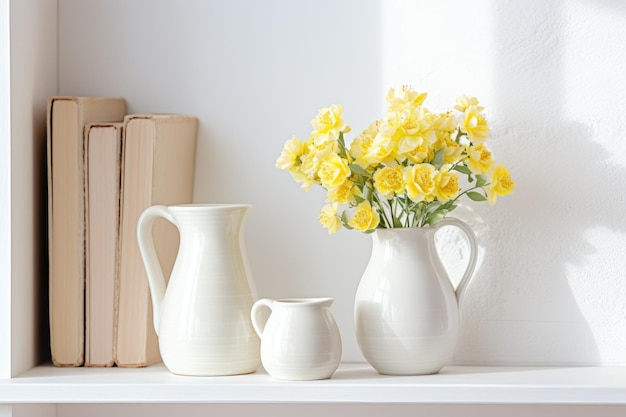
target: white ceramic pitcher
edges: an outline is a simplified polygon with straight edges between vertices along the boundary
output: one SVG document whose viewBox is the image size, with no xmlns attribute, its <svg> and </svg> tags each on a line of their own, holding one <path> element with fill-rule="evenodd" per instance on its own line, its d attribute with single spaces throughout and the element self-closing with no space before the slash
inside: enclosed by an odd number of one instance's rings
<svg viewBox="0 0 626 417">
<path fill-rule="evenodd" d="M 154 327 L 159 338 L 159 346 L 163 362 L 172 373 L 185 375 L 234 375 L 254 372 L 260 364 L 259 340 L 252 327 L 250 313 L 254 301 L 253 288 L 242 239 L 243 224 L 250 205 L 180 205 L 176 206 L 153 206 L 145 210 L 138 222 L 138 242 L 147 273 L 152 298 Z M 161 216 L 178 227 L 180 235 L 180 247 L 167 288 L 156 253 L 152 237 L 152 225 Z"/>
<path fill-rule="evenodd" d="M 477 262 L 477 245 L 473 230 L 465 223 L 455 218 L 445 218 L 433 227 L 378 229 L 372 235 L 373 244 L 370 259 L 359 284 L 355 298 L 355 325 L 357 341 L 360 349 L 366 359 L 379 373 L 395 375 L 415 375 L 437 373 L 452 357 L 456 347 L 459 329 L 459 305 L 472 276 Z M 468 265 L 456 289 L 449 280 L 448 274 L 438 255 L 434 235 L 444 226 L 456 226 L 467 236 L 469 245 Z"/>
<path fill-rule="evenodd" d="M 266 371 L 275 379 L 290 380 L 314 380 L 330 378 L 340 364 L 342 349 L 339 329 L 329 308 L 334 300 L 330 298 L 300 298 L 279 300 L 263 299 L 259 300 L 252 306 L 251 317 L 254 328 L 261 338 L 261 360 Z M 264 307 L 271 310 L 271 314 L 265 323 L 259 318 L 261 311 Z"/>
</svg>

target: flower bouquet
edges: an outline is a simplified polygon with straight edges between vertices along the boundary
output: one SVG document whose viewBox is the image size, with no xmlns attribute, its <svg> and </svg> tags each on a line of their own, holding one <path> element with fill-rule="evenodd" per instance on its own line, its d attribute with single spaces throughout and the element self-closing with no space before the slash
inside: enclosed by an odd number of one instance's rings
<svg viewBox="0 0 626 417">
<path fill-rule="evenodd" d="M 323 187 L 327 192 L 326 204 L 322 209 L 318 220 L 332 234 L 344 227 L 370 233 L 378 228 L 408 228 L 434 225 L 457 207 L 460 198 L 464 196 L 474 201 L 487 201 L 493 205 L 498 197 L 513 193 L 514 183 L 504 165 L 497 165 L 485 143 L 489 135 L 489 125 L 477 98 L 464 96 L 458 98 L 452 111 L 433 113 L 423 105 L 428 94 L 418 92 L 407 86 L 396 89 L 390 89 L 386 98 L 387 110 L 383 118 L 372 123 L 347 146 L 344 135 L 351 130 L 342 117 L 343 107 L 337 104 L 321 109 L 311 123 L 313 130 L 306 142 L 294 136 L 286 142 L 276 163 L 277 168 L 289 171 L 295 180 L 307 191 L 314 185 Z"/>
</svg>

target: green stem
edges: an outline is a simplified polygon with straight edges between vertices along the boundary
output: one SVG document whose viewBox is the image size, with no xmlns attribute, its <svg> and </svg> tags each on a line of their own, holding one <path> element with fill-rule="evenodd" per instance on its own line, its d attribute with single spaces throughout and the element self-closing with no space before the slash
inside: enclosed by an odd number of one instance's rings
<svg viewBox="0 0 626 417">
<path fill-rule="evenodd" d="M 452 200 L 452 203 L 456 202 L 460 197 L 471 191 L 478 189 L 482 189 L 487 186 L 491 184 L 490 183 L 486 183 L 481 186 L 480 187 L 476 186 L 473 187 L 466 190 L 465 190 Z"/>
<path fill-rule="evenodd" d="M 385 206 L 381 201 L 377 193 L 373 190 L 372 191 L 373 200 L 375 200 L 380 210 L 381 219 L 385 224 L 385 228 L 392 228 L 394 223 L 390 223 L 385 210 Z"/>
</svg>

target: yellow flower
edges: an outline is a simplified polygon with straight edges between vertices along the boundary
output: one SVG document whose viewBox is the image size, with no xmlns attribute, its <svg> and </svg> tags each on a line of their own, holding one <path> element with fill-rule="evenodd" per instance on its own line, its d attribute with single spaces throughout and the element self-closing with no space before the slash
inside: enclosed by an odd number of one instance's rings
<svg viewBox="0 0 626 417">
<path fill-rule="evenodd" d="M 335 153 L 327 150 L 318 155 L 320 163 L 317 174 L 324 188 L 328 189 L 340 186 L 351 174 L 347 161 Z"/>
<path fill-rule="evenodd" d="M 301 165 L 300 157 L 305 154 L 307 150 L 306 143 L 300 140 L 293 136 L 290 140 L 286 141 L 282 150 L 281 154 L 276 162 L 276 167 L 285 170 L 289 170 L 295 166 Z"/>
<path fill-rule="evenodd" d="M 459 161 L 463 156 L 463 152 L 465 148 L 456 143 L 450 136 L 437 141 L 434 146 L 435 152 L 443 148 L 444 164 L 453 164 Z"/>
<path fill-rule="evenodd" d="M 379 133 L 372 141 L 365 154 L 362 155 L 360 159 L 361 164 L 366 167 L 379 164 L 389 159 L 393 159 L 393 154 L 395 146 L 392 138 Z"/>
<path fill-rule="evenodd" d="M 370 203 L 366 200 L 361 203 L 356 207 L 356 211 L 354 215 L 348 223 L 350 226 L 360 231 L 366 231 L 371 230 L 377 227 L 380 221 L 379 214 L 372 208 Z"/>
<path fill-rule="evenodd" d="M 327 229 L 329 234 L 333 234 L 342 228 L 342 223 L 337 211 L 337 204 L 326 204 L 322 209 L 319 218 L 319 220 L 323 227 Z"/>
<path fill-rule="evenodd" d="M 302 171 L 301 167 L 295 166 L 290 169 L 289 171 L 295 181 L 301 184 L 301 187 L 307 191 L 310 190 L 311 186 L 319 183 L 308 175 Z"/>
<path fill-rule="evenodd" d="M 314 130 L 313 134 L 316 139 L 316 144 L 323 143 L 329 140 L 335 140 L 339 138 L 339 133 L 346 133 L 350 131 L 350 128 L 346 124 L 342 117 L 343 107 L 340 105 L 335 104 L 330 107 L 320 109 L 316 117 L 310 122 Z"/>
<path fill-rule="evenodd" d="M 445 132 L 449 134 L 455 131 L 457 127 L 457 120 L 453 113 L 449 111 L 450 112 L 442 113 L 438 114 L 434 117 L 432 125 L 433 125 L 433 130 L 438 131 Z"/>
<path fill-rule="evenodd" d="M 501 165 L 496 168 L 492 174 L 491 178 L 491 182 L 490 186 L 486 190 L 488 200 L 491 205 L 495 204 L 497 197 L 506 195 L 511 194 L 514 190 L 515 183 L 512 180 L 509 171 L 505 169 L 505 165 Z"/>
<path fill-rule="evenodd" d="M 467 149 L 467 153 L 469 157 L 467 165 L 471 171 L 475 174 L 486 174 L 492 169 L 495 162 L 492 157 L 491 153 L 484 145 L 480 144 L 476 146 L 471 146 Z"/>
<path fill-rule="evenodd" d="M 415 202 L 426 201 L 431 201 L 434 199 L 434 195 L 435 181 L 434 183 L 435 170 L 434 166 L 427 164 L 416 164 L 418 165 L 409 166 L 404 169 L 404 179 L 409 198 Z"/>
<path fill-rule="evenodd" d="M 307 175 L 312 178 L 315 178 L 321 162 L 319 157 L 321 150 L 317 149 L 311 145 L 308 150 L 301 158 L 302 163 L 300 167 L 303 173 Z"/>
<path fill-rule="evenodd" d="M 457 103 L 454 107 L 457 110 L 463 113 L 471 106 L 477 106 L 479 112 L 480 111 L 484 110 L 484 107 L 478 106 L 479 102 L 476 97 L 469 97 L 465 95 L 462 95 L 457 98 L 456 104 Z"/>
<path fill-rule="evenodd" d="M 386 99 L 389 105 L 389 111 L 398 111 L 403 109 L 406 107 L 416 107 L 421 105 L 427 97 L 427 93 L 419 93 L 411 88 L 410 86 L 403 86 L 397 89 L 392 88 L 388 90 L 387 99 Z"/>
<path fill-rule="evenodd" d="M 332 188 L 328 190 L 327 198 L 326 202 L 336 202 L 340 204 L 344 204 L 351 203 L 354 199 L 354 195 L 358 193 L 358 188 L 355 187 L 355 183 L 350 179 L 346 179 L 342 184 L 337 187 Z"/>
<path fill-rule="evenodd" d="M 387 200 L 393 198 L 394 194 L 403 194 L 405 186 L 403 178 L 403 166 L 398 166 L 394 168 L 385 167 L 376 171 L 373 176 L 374 182 L 374 186 L 378 192 L 382 194 Z"/>
<path fill-rule="evenodd" d="M 442 169 L 435 175 L 434 180 L 435 185 L 434 189 L 434 193 L 438 200 L 443 203 L 447 201 L 456 196 L 459 190 L 458 177 L 455 173 L 449 173 L 449 167 L 442 167 Z"/>
<path fill-rule="evenodd" d="M 398 156 L 403 157 L 412 151 L 417 147 L 425 144 L 429 145 L 433 143 L 435 139 L 435 135 L 431 128 L 432 114 L 426 110 L 419 108 L 410 110 L 406 110 L 399 115 L 401 122 L 400 127 L 396 132 L 397 150 Z"/>
<path fill-rule="evenodd" d="M 479 143 L 487 137 L 489 133 L 489 128 L 488 123 L 481 111 L 482 108 L 477 106 L 470 106 L 465 110 L 463 122 L 463 127 L 468 136 L 471 141 L 478 141 Z"/>
<path fill-rule="evenodd" d="M 355 159 L 355 163 L 367 168 L 368 164 L 362 160 L 363 155 L 367 154 L 372 145 L 374 139 L 378 133 L 378 127 L 381 121 L 377 121 L 372 123 L 356 138 L 352 142 L 349 149 L 350 153 Z"/>
<path fill-rule="evenodd" d="M 420 164 L 427 160 L 431 160 L 434 156 L 433 148 L 425 145 L 422 145 L 417 147 L 410 152 L 404 155 L 414 164 Z"/>
</svg>

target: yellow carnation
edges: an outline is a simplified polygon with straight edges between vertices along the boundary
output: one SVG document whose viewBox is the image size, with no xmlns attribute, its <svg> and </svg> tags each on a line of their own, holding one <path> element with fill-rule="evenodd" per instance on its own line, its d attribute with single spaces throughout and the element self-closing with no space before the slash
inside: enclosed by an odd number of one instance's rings
<svg viewBox="0 0 626 417">
<path fill-rule="evenodd" d="M 492 174 L 491 178 L 491 182 L 490 186 L 486 190 L 488 200 L 491 205 L 495 204 L 497 197 L 506 195 L 511 194 L 514 190 L 515 183 L 512 180 L 509 171 L 505 169 L 505 165 L 501 165 L 496 168 Z"/>
<path fill-rule="evenodd" d="M 342 228 L 342 223 L 337 211 L 337 204 L 326 204 L 322 209 L 319 218 L 319 220 L 323 227 L 327 229 L 329 234 L 333 234 Z"/>
<path fill-rule="evenodd" d="M 355 182 L 347 178 L 342 184 L 337 187 L 332 188 L 328 190 L 327 198 L 327 202 L 336 202 L 340 204 L 344 204 L 351 203 L 354 199 L 354 195 L 358 193 L 358 188 L 355 187 Z"/>
<path fill-rule="evenodd" d="M 463 95 L 458 97 L 456 102 L 457 104 L 453 107 L 457 110 L 463 113 L 471 106 L 476 106 L 479 112 L 480 111 L 484 110 L 484 107 L 478 106 L 479 102 L 476 97 L 470 97 Z"/>
<path fill-rule="evenodd" d="M 328 189 L 340 186 L 351 174 L 348 164 L 348 161 L 342 158 L 334 152 L 327 151 L 318 155 L 320 163 L 317 174 L 324 188 Z"/>
<path fill-rule="evenodd" d="M 348 223 L 350 226 L 360 231 L 366 231 L 371 230 L 377 227 L 380 221 L 380 217 L 376 210 L 372 208 L 370 203 L 366 200 L 361 203 L 357 206 L 355 214 L 352 218 Z"/>
<path fill-rule="evenodd" d="M 433 143 L 436 137 L 431 127 L 433 117 L 431 113 L 421 108 L 418 108 L 410 110 L 406 110 L 400 115 L 402 122 L 397 132 L 397 144 L 398 154 L 402 156 L 410 152 L 417 147 L 424 144 L 429 145 Z"/>
<path fill-rule="evenodd" d="M 465 147 L 461 146 L 450 137 L 448 137 L 437 141 L 434 146 L 435 152 L 443 148 L 443 155 L 445 164 L 453 164 L 457 162 L 463 158 L 463 154 Z"/>
<path fill-rule="evenodd" d="M 385 167 L 376 171 L 373 177 L 374 181 L 374 186 L 379 193 L 380 193 L 387 199 L 393 198 L 394 194 L 403 194 L 405 186 L 403 178 L 403 167 L 398 166 L 394 168 Z"/>
<path fill-rule="evenodd" d="M 434 118 L 432 124 L 433 130 L 438 131 L 445 132 L 449 134 L 455 131 L 457 127 L 457 120 L 453 113 L 449 111 L 449 112 L 437 114 Z"/>
<path fill-rule="evenodd" d="M 295 181 L 301 184 L 301 187 L 307 191 L 315 184 L 319 184 L 314 179 L 302 171 L 301 167 L 295 166 L 290 169 L 289 171 Z"/>
<path fill-rule="evenodd" d="M 379 133 L 372 141 L 365 154 L 363 154 L 359 160 L 363 166 L 377 165 L 389 159 L 393 160 L 393 154 L 395 146 L 392 138 Z"/>
<path fill-rule="evenodd" d="M 434 183 L 435 170 L 434 166 L 427 164 L 418 164 L 412 166 L 406 167 L 403 172 L 407 191 L 409 198 L 415 202 L 427 201 L 431 201 L 434 199 L 434 195 L 435 181 Z"/>
<path fill-rule="evenodd" d="M 441 169 L 434 177 L 434 193 L 438 200 L 443 203 L 447 201 L 456 196 L 459 190 L 458 177 L 455 173 L 451 173 L 448 171 L 449 167 Z"/>
<path fill-rule="evenodd" d="M 432 160 L 434 157 L 434 153 L 432 147 L 426 146 L 427 145 L 422 145 L 417 147 L 410 152 L 404 155 L 406 157 L 414 164 L 420 164 L 427 160 Z"/>
<path fill-rule="evenodd" d="M 368 153 L 372 145 L 374 139 L 378 133 L 378 127 L 381 121 L 377 121 L 370 124 L 367 129 L 361 132 L 361 134 L 351 142 L 350 149 L 350 154 L 355 158 L 355 162 L 367 169 L 368 163 L 363 161 L 362 157 Z"/>
<path fill-rule="evenodd" d="M 465 110 L 463 122 L 463 127 L 468 136 L 471 141 L 476 141 L 480 142 L 485 139 L 486 139 L 489 133 L 489 128 L 488 123 L 481 111 L 482 108 L 477 106 L 470 106 Z"/>
<path fill-rule="evenodd" d="M 293 136 L 290 140 L 286 141 L 284 145 L 281 153 L 279 157 L 276 162 L 276 167 L 285 170 L 289 170 L 293 167 L 301 164 L 300 157 L 305 154 L 307 150 L 306 143 L 300 140 Z"/>
<path fill-rule="evenodd" d="M 391 111 L 396 111 L 404 109 L 406 107 L 416 107 L 421 105 L 427 97 L 427 93 L 419 93 L 411 88 L 410 86 L 405 86 L 395 89 L 393 88 L 389 89 L 386 99 L 389 105 L 388 109 Z"/>
<path fill-rule="evenodd" d="M 471 146 L 467 149 L 467 153 L 469 157 L 467 164 L 470 170 L 475 174 L 486 174 L 492 169 L 495 162 L 492 157 L 491 152 L 483 145 L 482 144 L 475 146 Z"/>
<path fill-rule="evenodd" d="M 329 107 L 320 109 L 316 117 L 310 122 L 314 130 L 313 134 L 316 139 L 316 144 L 324 143 L 329 140 L 335 140 L 339 138 L 339 133 L 346 133 L 350 131 L 350 127 L 346 125 L 346 124 L 342 117 L 343 107 L 340 105 L 335 104 Z"/>
</svg>

